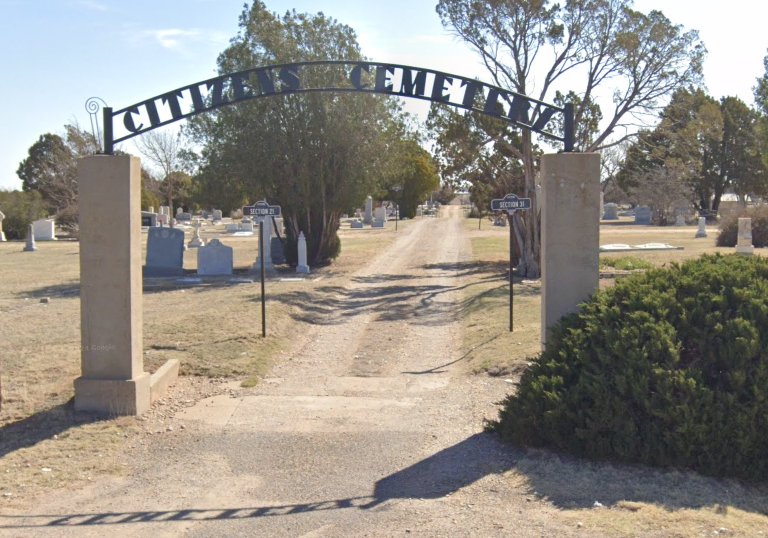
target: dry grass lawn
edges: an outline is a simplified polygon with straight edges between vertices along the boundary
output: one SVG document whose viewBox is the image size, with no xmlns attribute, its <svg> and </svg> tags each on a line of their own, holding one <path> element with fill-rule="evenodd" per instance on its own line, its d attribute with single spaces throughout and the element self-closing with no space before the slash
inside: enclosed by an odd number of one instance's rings
<svg viewBox="0 0 768 538">
<path fill-rule="evenodd" d="M 41 244 L 37 253 L 21 253 L 21 243 L 0 243 L 0 375 L 2 379 L 3 401 L 0 424 L 0 507 L 31 499 L 35 494 L 66 484 L 78 484 L 104 474 L 120 474 L 125 467 L 120 448 L 142 442 L 143 422 L 133 416 L 100 421 L 71 411 L 72 380 L 79 375 L 78 243 L 63 242 Z M 761 488 L 674 471 L 586 462 L 542 451 L 525 450 L 504 477 L 530 494 L 531 500 L 550 503 L 587 536 L 768 536 L 768 490 Z M 225 243 L 235 247 L 236 276 L 254 279 L 253 283 L 232 284 L 221 278 L 195 287 L 146 281 L 144 299 L 144 345 L 146 370 L 152 371 L 169 358 L 179 358 L 183 375 L 232 379 L 255 384 L 277 356 L 290 350 L 298 322 L 291 304 L 268 300 L 268 339 L 260 338 L 259 284 L 247 271 L 256 256 L 257 242 L 252 238 L 224 238 Z M 508 331 L 507 228 L 493 228 L 486 219 L 478 231 L 476 218 L 464 223 L 473 249 L 473 259 L 464 264 L 462 316 L 464 329 L 463 352 L 468 370 L 516 379 L 540 347 L 540 282 L 514 279 L 514 332 Z M 342 230 L 342 255 L 334 266 L 314 270 L 310 279 L 299 281 L 270 279 L 266 297 L 311 290 L 319 286 L 339 286 L 397 237 L 392 227 L 385 230 Z M 630 253 L 657 266 L 711 252 L 729 252 L 714 246 L 715 230 L 705 239 L 693 239 L 695 227 L 664 228 L 605 225 L 601 227 L 601 244 L 663 242 L 685 247 L 681 250 Z M 195 268 L 194 249 L 185 253 L 185 268 Z M 215 232 L 204 230 L 203 238 L 211 238 Z"/>
<path fill-rule="evenodd" d="M 0 506 L 30 497 L 39 492 L 66 483 L 76 483 L 104 473 L 120 473 L 123 466 L 117 459 L 122 442 L 137 443 L 135 435 L 143 430 L 142 421 L 129 417 L 100 421 L 72 412 L 73 381 L 80 373 L 79 249 L 77 241 L 38 242 L 38 252 L 22 252 L 23 242 L 0 243 L 0 378 L 2 385 L 2 405 L 0 421 Z M 235 276 L 253 283 L 229 283 L 227 278 L 205 280 L 204 285 L 183 285 L 157 279 L 145 279 L 143 315 L 145 370 L 152 372 L 170 358 L 180 359 L 182 375 L 238 379 L 246 386 L 254 384 L 267 372 L 272 361 L 295 343 L 296 325 L 292 306 L 270 298 L 319 286 L 339 286 L 398 236 L 391 225 L 383 230 L 341 228 L 342 252 L 336 264 L 315 270 L 307 280 L 295 281 L 296 274 L 288 270 L 266 281 L 268 338 L 261 338 L 260 284 L 250 268 L 256 258 L 258 243 L 256 237 L 222 237 L 223 243 L 234 247 Z M 196 250 L 185 251 L 184 269 L 196 270 Z M 201 233 L 205 240 L 219 235 L 221 228 Z M 402 231 L 412 223 L 404 220 L 398 224 Z"/>
</svg>

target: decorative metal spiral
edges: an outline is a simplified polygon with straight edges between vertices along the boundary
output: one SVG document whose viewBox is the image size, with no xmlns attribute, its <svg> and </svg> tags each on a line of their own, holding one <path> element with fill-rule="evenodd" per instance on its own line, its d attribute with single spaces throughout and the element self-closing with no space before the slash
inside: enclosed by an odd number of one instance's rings
<svg viewBox="0 0 768 538">
<path fill-rule="evenodd" d="M 85 108 L 90 117 L 91 128 L 93 136 L 99 145 L 100 151 L 103 151 L 102 142 L 102 136 L 99 123 L 99 113 L 103 107 L 107 106 L 106 102 L 99 97 L 94 96 L 87 99 L 85 103 Z"/>
</svg>

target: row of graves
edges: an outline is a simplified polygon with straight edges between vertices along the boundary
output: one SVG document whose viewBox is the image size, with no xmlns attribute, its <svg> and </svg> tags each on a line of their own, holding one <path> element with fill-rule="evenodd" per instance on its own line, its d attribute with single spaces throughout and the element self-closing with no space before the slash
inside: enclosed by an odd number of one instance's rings
<svg viewBox="0 0 768 538">
<path fill-rule="evenodd" d="M 264 252 L 263 264 L 267 273 L 274 273 L 276 265 L 285 264 L 283 219 L 278 216 L 253 214 L 240 217 L 224 218 L 220 210 L 204 211 L 194 216 L 179 209 L 171 226 L 164 226 L 165 219 L 159 217 L 170 215 L 163 205 L 158 214 L 151 211 L 142 213 L 142 230 L 147 233 L 146 263 L 143 268 L 145 277 L 183 277 L 186 273 L 183 266 L 184 252 L 189 249 L 196 249 L 197 261 L 196 276 L 232 276 L 234 272 L 234 248 L 222 242 L 224 238 L 238 238 L 258 236 L 259 222 L 263 226 L 263 246 L 260 245 L 259 252 Z M 298 263 L 295 272 L 307 274 L 311 271 L 307 262 L 306 238 L 301 232 L 298 241 Z M 258 273 L 262 264 L 261 256 L 257 257 L 251 269 Z M 192 239 L 186 242 L 186 232 L 191 229 Z M 202 228 L 207 228 L 207 241 L 201 234 Z"/>
<path fill-rule="evenodd" d="M 366 227 L 375 228 L 384 228 L 388 220 L 392 219 L 396 220 L 400 220 L 399 207 L 393 202 L 383 202 L 378 206 L 374 208 L 374 202 L 371 196 L 367 196 L 365 203 L 364 208 L 356 210 L 354 217 L 350 221 L 350 228 L 355 229 L 362 229 Z M 437 216 L 440 203 L 427 201 L 423 204 L 416 207 L 416 217 L 433 217 Z M 342 218 L 349 218 L 349 215 L 343 215 Z"/>
<path fill-rule="evenodd" d="M 34 245 L 34 241 L 53 241 L 57 240 L 55 232 L 55 219 L 51 218 L 41 219 L 35 221 L 30 224 L 27 234 L 27 243 Z M 0 242 L 6 242 L 6 237 L 3 228 L 3 220 L 5 219 L 5 215 L 0 210 Z"/>
</svg>

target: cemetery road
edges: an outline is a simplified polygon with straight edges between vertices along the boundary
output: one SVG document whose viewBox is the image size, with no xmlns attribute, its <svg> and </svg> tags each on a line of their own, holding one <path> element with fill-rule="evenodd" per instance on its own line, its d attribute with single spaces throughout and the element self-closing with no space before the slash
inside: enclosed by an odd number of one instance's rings
<svg viewBox="0 0 768 538">
<path fill-rule="evenodd" d="M 511 388 L 504 379 L 468 374 L 460 353 L 462 289 L 472 277 L 461 269 L 472 249 L 463 229 L 461 207 L 445 206 L 439 218 L 422 218 L 403 229 L 395 242 L 350 279 L 345 286 L 323 291 L 298 313 L 306 320 L 296 352 L 275 365 L 267 379 L 251 390 L 233 386 L 232 392 L 201 400 L 174 416 L 174 430 L 149 437 L 149 448 L 132 462 L 128 478 L 99 480 L 65 495 L 47 496 L 26 516 L 4 521 L 0 536 L 186 536 L 191 537 L 260 536 L 344 537 L 349 536 L 506 536 L 577 535 L 576 527 L 557 517 L 557 508 L 530 498 L 531 493 L 504 474 L 515 466 L 519 453 L 483 432 L 483 419 L 495 417 L 498 403 Z"/>
</svg>

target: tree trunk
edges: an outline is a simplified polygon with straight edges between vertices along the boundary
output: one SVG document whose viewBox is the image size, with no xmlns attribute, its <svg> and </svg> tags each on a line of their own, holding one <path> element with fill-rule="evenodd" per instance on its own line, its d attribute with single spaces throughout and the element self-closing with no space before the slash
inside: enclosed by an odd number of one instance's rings
<svg viewBox="0 0 768 538">
<path fill-rule="evenodd" d="M 524 129 L 522 133 L 522 142 L 525 183 L 523 197 L 531 198 L 531 209 L 527 211 L 516 212 L 515 217 L 523 242 L 521 246 L 521 257 L 518 269 L 520 276 L 532 279 L 541 277 L 540 260 L 540 226 L 539 205 L 536 190 L 536 171 L 532 148 L 531 132 Z"/>
</svg>

